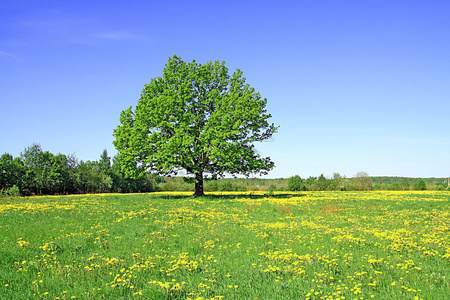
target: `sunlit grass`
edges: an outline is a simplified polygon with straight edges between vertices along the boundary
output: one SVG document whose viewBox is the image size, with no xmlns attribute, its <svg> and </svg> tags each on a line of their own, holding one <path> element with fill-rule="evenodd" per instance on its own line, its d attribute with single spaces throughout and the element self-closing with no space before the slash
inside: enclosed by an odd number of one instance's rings
<svg viewBox="0 0 450 300">
<path fill-rule="evenodd" d="M 125 195 L 86 195 L 19 198 L 0 202 L 0 299 L 257 299 L 450 299 L 449 271 L 450 267 L 450 192 L 405 192 L 379 191 L 375 192 L 312 192 L 294 193 L 278 192 L 271 196 L 264 192 L 241 193 L 237 192 L 208 193 L 209 196 L 194 198 L 191 193 L 161 193 Z"/>
</svg>

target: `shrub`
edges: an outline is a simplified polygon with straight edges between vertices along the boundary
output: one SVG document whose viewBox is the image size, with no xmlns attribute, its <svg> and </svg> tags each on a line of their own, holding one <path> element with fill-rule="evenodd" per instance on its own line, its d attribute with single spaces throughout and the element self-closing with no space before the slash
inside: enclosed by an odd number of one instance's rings
<svg viewBox="0 0 450 300">
<path fill-rule="evenodd" d="M 396 191 L 401 189 L 400 184 L 398 182 L 394 182 L 389 185 L 389 190 L 393 190 Z"/>
<path fill-rule="evenodd" d="M 425 181 L 422 179 L 419 181 L 418 181 L 415 187 L 416 190 L 426 190 L 427 188 Z"/>
<path fill-rule="evenodd" d="M 3 196 L 8 197 L 18 197 L 20 196 L 20 192 L 19 188 L 15 185 L 14 186 L 8 189 L 0 191 L 0 195 Z"/>
<path fill-rule="evenodd" d="M 293 191 L 306 191 L 306 186 L 303 179 L 298 175 L 297 175 L 290 177 L 288 180 L 288 190 Z"/>
<path fill-rule="evenodd" d="M 268 189 L 269 195 L 270 196 L 272 196 L 273 195 L 275 190 L 277 189 L 276 185 L 272 184 L 271 184 Z"/>
<path fill-rule="evenodd" d="M 247 191 L 247 187 L 243 185 L 236 185 L 235 188 L 236 191 L 240 191 L 243 192 Z"/>
<path fill-rule="evenodd" d="M 434 188 L 434 190 L 443 191 L 447 189 L 448 187 L 448 183 L 446 182 L 437 182 Z"/>
<path fill-rule="evenodd" d="M 211 182 L 207 182 L 205 186 L 205 190 L 208 191 L 213 192 L 211 191 L 216 191 L 220 188 L 219 187 L 217 180 L 212 180 Z"/>
<path fill-rule="evenodd" d="M 235 188 L 231 182 L 229 181 L 224 181 L 226 182 L 222 182 L 219 186 L 218 190 L 221 191 L 234 191 L 235 189 Z"/>
</svg>

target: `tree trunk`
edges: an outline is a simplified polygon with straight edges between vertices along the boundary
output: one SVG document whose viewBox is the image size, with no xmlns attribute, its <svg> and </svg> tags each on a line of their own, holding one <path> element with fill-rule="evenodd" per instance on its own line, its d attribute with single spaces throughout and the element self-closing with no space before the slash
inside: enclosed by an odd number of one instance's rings
<svg viewBox="0 0 450 300">
<path fill-rule="evenodd" d="M 195 191 L 194 196 L 204 196 L 203 183 L 203 174 L 201 173 L 197 173 L 195 176 Z"/>
</svg>

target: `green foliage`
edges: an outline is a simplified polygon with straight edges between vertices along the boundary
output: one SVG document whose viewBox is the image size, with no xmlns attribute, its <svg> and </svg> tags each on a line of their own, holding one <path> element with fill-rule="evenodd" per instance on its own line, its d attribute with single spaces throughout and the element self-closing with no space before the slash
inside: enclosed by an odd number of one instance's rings
<svg viewBox="0 0 450 300">
<path fill-rule="evenodd" d="M 219 187 L 219 191 L 234 191 L 234 187 L 233 185 L 230 181 L 226 181 L 222 183 Z"/>
<path fill-rule="evenodd" d="M 313 184 L 317 179 L 317 177 L 311 176 L 307 178 L 305 182 L 306 185 L 309 186 Z"/>
<path fill-rule="evenodd" d="M 27 195 L 43 195 L 89 193 L 122 192 L 146 192 L 153 191 L 153 176 L 145 172 L 140 178 L 130 178 L 125 176 L 121 171 L 117 158 L 113 158 L 113 164 L 111 167 L 111 162 L 106 150 L 103 151 L 99 161 L 78 162 L 77 158 L 73 155 L 53 154 L 48 151 L 43 151 L 40 145 L 34 143 L 32 146 L 25 148 L 20 157 L 14 158 L 9 154 L 6 153 L 0 157 L 0 188 L 3 194 L 13 191 L 19 190 L 20 194 Z"/>
<path fill-rule="evenodd" d="M 434 190 L 437 190 L 442 191 L 447 190 L 448 186 L 449 188 L 448 182 L 444 181 L 446 182 L 437 182 L 435 186 Z"/>
<path fill-rule="evenodd" d="M 205 188 L 206 191 L 208 191 L 212 192 L 217 191 L 219 190 L 219 186 L 217 180 L 212 180 L 208 182 L 207 181 Z"/>
<path fill-rule="evenodd" d="M 342 177 L 338 173 L 334 173 L 333 179 L 328 179 L 322 174 L 318 177 L 309 177 L 306 181 L 306 186 L 307 190 L 314 191 L 331 191 L 333 190 L 338 191 L 342 191 L 353 190 L 354 186 L 352 182 L 346 178 Z"/>
<path fill-rule="evenodd" d="M 0 158 L 0 190 L 2 195 L 9 197 L 9 195 L 38 195 L 90 193 L 130 193 L 158 191 L 189 191 L 193 189 L 195 180 L 181 177 L 165 177 L 145 172 L 139 177 L 131 177 L 122 172 L 121 163 L 118 156 L 110 157 L 106 150 L 101 153 L 99 161 L 78 161 L 75 155 L 54 154 L 43 150 L 39 144 L 33 144 L 22 152 L 20 157 L 15 157 L 5 152 Z M 266 191 L 275 190 L 280 191 L 292 189 L 296 180 L 300 179 L 305 184 L 300 190 L 321 191 L 341 191 L 362 190 L 360 178 L 347 179 L 334 172 L 332 179 L 328 179 L 322 174 L 318 177 L 311 177 L 303 181 L 298 175 L 287 179 L 281 178 L 275 179 L 253 178 L 227 178 L 207 180 L 205 186 L 205 191 Z M 362 176 L 363 180 L 368 180 L 367 186 L 376 190 L 402 190 L 419 189 L 448 190 L 448 178 L 442 178 L 374 177 Z"/>
<path fill-rule="evenodd" d="M 330 189 L 331 184 L 331 180 L 327 179 L 324 175 L 325 174 L 321 174 L 313 183 L 310 187 L 311 190 L 318 191 L 325 191 Z"/>
<path fill-rule="evenodd" d="M 26 168 L 25 174 L 23 178 L 23 193 L 27 195 L 36 194 L 40 195 L 45 194 L 63 194 L 69 191 L 65 191 L 69 177 L 68 160 L 66 156 L 62 154 L 55 155 L 47 151 L 43 151 L 39 144 L 33 144 L 32 146 L 25 148 L 24 152 L 21 153 L 21 158 Z"/>
<path fill-rule="evenodd" d="M 20 192 L 19 188 L 15 185 L 12 187 L 4 190 L 0 190 L 0 196 L 5 197 L 18 197 L 20 196 Z"/>
<path fill-rule="evenodd" d="M 25 174 L 26 169 L 22 161 L 18 158 L 13 158 L 13 156 L 8 153 L 4 153 L 0 158 L 0 190 L 5 190 L 11 188 L 16 185 L 20 188 L 22 185 L 23 178 Z"/>
<path fill-rule="evenodd" d="M 401 189 L 404 190 L 410 190 L 410 184 L 408 180 L 409 179 L 403 178 L 400 184 Z"/>
<path fill-rule="evenodd" d="M 372 180 L 368 175 L 366 172 L 358 172 L 354 178 L 353 179 L 354 185 L 354 189 L 360 191 L 364 191 L 373 190 Z"/>
<path fill-rule="evenodd" d="M 203 195 L 203 178 L 209 176 L 213 178 L 222 177 L 225 173 L 249 175 L 256 172 L 264 175 L 273 168 L 274 164 L 269 157 L 263 158 L 255 151 L 254 143 L 269 139 L 278 129 L 267 121 L 272 116 L 265 111 L 267 100 L 246 83 L 242 73 L 239 69 L 230 76 L 224 62 L 210 62 L 204 65 L 195 62 L 187 63 L 174 55 L 166 65 L 163 71 L 163 76 L 152 79 L 144 88 L 135 111 L 130 108 L 121 113 L 120 124 L 114 132 L 115 139 L 114 144 L 119 153 L 123 172 L 134 178 L 149 168 L 161 175 L 176 174 L 181 167 L 196 178 L 195 195 Z"/>
<path fill-rule="evenodd" d="M 427 186 L 424 180 L 420 180 L 416 183 L 415 188 L 415 190 L 426 190 L 427 188 Z"/>
<path fill-rule="evenodd" d="M 389 185 L 389 190 L 395 190 L 393 191 L 401 190 L 400 184 L 398 182 L 394 182 Z"/>
<path fill-rule="evenodd" d="M 269 186 L 268 193 L 269 191 L 268 195 L 271 196 L 273 195 L 277 188 L 276 185 L 272 184 Z"/>
<path fill-rule="evenodd" d="M 109 157 L 106 149 L 104 149 L 98 162 L 98 167 L 101 172 L 107 173 L 108 171 L 111 167 L 111 157 Z"/>
<path fill-rule="evenodd" d="M 394 182 L 399 182 L 403 189 L 409 190 L 412 187 L 420 180 L 424 180 L 427 185 L 433 185 L 439 182 L 447 182 L 447 178 L 433 178 L 435 177 L 427 178 L 421 178 L 399 177 L 377 176 L 372 176 L 374 177 L 370 177 L 375 185 L 375 183 L 385 184 L 388 185 Z"/>
<path fill-rule="evenodd" d="M 288 190 L 291 191 L 306 191 L 306 186 L 304 180 L 298 175 L 294 175 L 296 176 L 293 176 L 288 179 Z"/>
<path fill-rule="evenodd" d="M 185 180 L 185 178 L 181 177 L 167 177 L 160 183 L 156 186 L 156 190 L 159 191 L 189 191 L 193 189 L 193 183 Z"/>
<path fill-rule="evenodd" d="M 332 190 L 340 191 L 344 191 L 349 190 L 348 183 L 347 185 L 348 181 L 345 177 L 346 176 L 342 177 L 339 173 L 334 173 L 331 182 L 329 189 Z"/>
<path fill-rule="evenodd" d="M 247 190 L 245 186 L 241 185 L 235 184 L 230 180 L 225 180 L 221 182 L 218 187 L 218 191 L 245 191 Z"/>
</svg>

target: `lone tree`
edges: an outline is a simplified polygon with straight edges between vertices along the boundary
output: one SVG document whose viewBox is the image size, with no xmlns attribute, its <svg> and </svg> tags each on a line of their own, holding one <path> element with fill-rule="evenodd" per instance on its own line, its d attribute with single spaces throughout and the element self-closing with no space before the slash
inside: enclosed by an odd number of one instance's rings
<svg viewBox="0 0 450 300">
<path fill-rule="evenodd" d="M 162 77 L 153 78 L 144 88 L 135 110 L 131 107 L 121 113 L 120 124 L 114 131 L 115 140 L 114 145 L 118 152 L 122 170 L 129 176 L 138 177 L 149 170 L 160 175 L 176 175 L 182 168 L 195 180 L 195 196 L 204 195 L 203 186 L 204 178 L 216 179 L 227 174 L 242 174 L 248 176 L 252 173 L 266 174 L 275 166 L 269 157 L 262 157 L 257 153 L 253 143 L 270 139 L 277 129 L 273 123 L 269 124 L 268 120 L 271 116 L 265 109 L 267 100 L 246 83 L 242 72 L 238 69 L 230 76 L 224 62 L 209 62 L 203 65 L 195 62 L 187 63 L 175 54 L 164 67 Z"/>
</svg>

